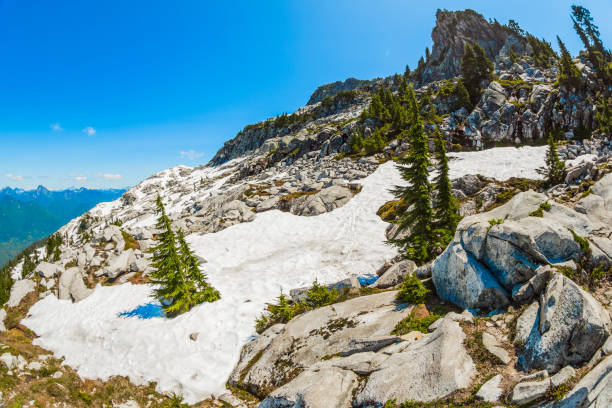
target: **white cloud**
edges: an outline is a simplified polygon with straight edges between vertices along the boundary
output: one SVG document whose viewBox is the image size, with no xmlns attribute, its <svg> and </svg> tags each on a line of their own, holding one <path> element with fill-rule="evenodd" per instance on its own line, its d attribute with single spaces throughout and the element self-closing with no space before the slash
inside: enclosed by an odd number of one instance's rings
<svg viewBox="0 0 612 408">
<path fill-rule="evenodd" d="M 80 183 L 82 183 L 86 181 L 87 179 L 87 177 L 82 175 L 74 174 L 76 173 L 71 173 L 70 176 L 72 178 L 76 181 Z"/>
<path fill-rule="evenodd" d="M 192 149 L 191 150 L 185 151 L 181 151 L 180 154 L 181 158 L 186 158 L 190 160 L 194 160 L 200 157 L 204 156 L 204 153 L 197 152 Z"/>
<path fill-rule="evenodd" d="M 54 123 L 50 125 L 50 128 L 54 131 L 61 131 L 65 130 L 61 127 L 60 123 Z"/>
<path fill-rule="evenodd" d="M 103 178 L 106 180 L 120 180 L 123 178 L 122 175 L 118 174 L 104 173 L 105 174 L 99 173 L 95 176 L 99 178 Z"/>
<path fill-rule="evenodd" d="M 83 129 L 83 132 L 90 136 L 91 136 L 95 135 L 96 131 L 92 126 L 88 126 Z"/>
<path fill-rule="evenodd" d="M 15 181 L 19 181 L 23 180 L 23 176 L 19 175 L 15 175 L 10 173 L 8 173 L 4 176 L 10 179 Z"/>
</svg>

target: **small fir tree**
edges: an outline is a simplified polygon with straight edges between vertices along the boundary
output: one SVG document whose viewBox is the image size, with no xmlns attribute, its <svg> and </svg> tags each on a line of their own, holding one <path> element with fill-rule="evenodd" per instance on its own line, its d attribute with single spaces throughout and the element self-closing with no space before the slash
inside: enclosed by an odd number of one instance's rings
<svg viewBox="0 0 612 408">
<path fill-rule="evenodd" d="M 22 267 L 22 279 L 24 279 L 34 272 L 36 265 L 33 261 L 33 260 L 30 254 L 27 253 L 24 255 L 24 259 Z M 34 249 L 34 252 L 36 252 L 36 249 Z"/>
<path fill-rule="evenodd" d="M 319 284 L 317 280 L 315 280 L 312 287 L 308 291 L 304 300 L 304 302 L 308 307 L 312 308 L 316 308 L 324 306 L 331 304 L 335 301 L 338 296 L 338 291 L 334 289 L 329 289 L 325 286 Z"/>
<path fill-rule="evenodd" d="M 165 211 L 161 198 L 158 196 L 156 201 L 159 217 L 155 228 L 162 231 L 158 236 L 159 244 L 153 248 L 153 264 L 154 270 L 150 275 L 153 284 L 158 285 L 153 292 L 160 301 L 164 310 L 168 316 L 175 316 L 188 311 L 196 305 L 204 301 L 214 301 L 220 298 L 219 293 L 207 284 L 204 276 L 199 269 L 199 262 L 193 253 L 189 249 L 180 231 L 178 238 L 172 229 L 171 222 Z"/>
<path fill-rule="evenodd" d="M 405 68 L 404 77 L 403 79 L 407 81 L 411 74 L 411 71 L 409 65 L 407 64 Z"/>
<path fill-rule="evenodd" d="M 434 204 L 433 210 L 435 221 L 435 230 L 440 246 L 445 247 L 450 241 L 455 231 L 460 218 L 458 212 L 459 207 L 453 194 L 449 174 L 449 164 L 444 141 L 438 129 L 435 129 L 436 157 L 438 161 L 437 169 L 438 173 L 434 180 L 434 188 L 437 192 L 437 198 Z"/>
<path fill-rule="evenodd" d="M 558 67 L 559 69 L 559 84 L 569 89 L 575 88 L 577 89 L 581 87 L 582 83 L 581 75 L 578 69 L 574 63 L 567 49 L 561 39 L 557 35 L 557 39 L 561 54 Z"/>
<path fill-rule="evenodd" d="M 466 43 L 464 47 L 464 55 L 461 61 L 461 68 L 464 84 L 470 96 L 472 106 L 476 105 L 481 95 L 481 82 L 486 79 L 490 79 L 493 72 L 494 65 L 488 58 L 485 51 L 479 44 L 475 43 L 472 45 Z"/>
<path fill-rule="evenodd" d="M 563 181 L 563 174 L 565 170 L 565 164 L 559 157 L 557 151 L 556 143 L 552 133 L 549 133 L 547 141 L 548 143 L 548 147 L 545 159 L 545 167 L 541 167 L 536 170 L 540 175 L 544 176 L 548 185 L 551 186 L 557 185 Z"/>
<path fill-rule="evenodd" d="M 201 263 L 194 253 L 189 247 L 185 240 L 184 234 L 182 230 L 179 230 L 177 238 L 179 245 L 179 251 L 181 260 L 185 269 L 185 275 L 188 283 L 193 292 L 192 298 L 193 302 L 189 309 L 197 304 L 205 302 L 213 302 L 220 299 L 220 293 L 214 288 L 208 284 L 206 275 L 201 271 Z"/>
<path fill-rule="evenodd" d="M 428 168 L 430 165 L 428 145 L 428 139 L 424 132 L 422 122 L 418 110 L 418 104 L 412 92 L 410 106 L 415 120 L 408 133 L 410 145 L 410 150 L 406 157 L 398 159 L 398 169 L 403 179 L 407 182 L 407 186 L 397 186 L 392 191 L 399 200 L 406 205 L 407 209 L 400 217 L 398 223 L 398 233 L 407 230 L 408 234 L 405 238 L 393 239 L 389 242 L 399 246 L 407 257 L 419 264 L 426 262 L 430 258 L 432 243 L 432 212 L 430 198 L 432 188 L 428 178 L 429 174 Z"/>
<path fill-rule="evenodd" d="M 456 87 L 455 85 L 454 93 L 456 97 L 456 103 L 455 108 L 458 109 L 462 107 L 469 111 L 472 109 L 472 105 L 469 94 L 465 86 L 464 82 L 461 77 L 457 82 Z"/>
</svg>

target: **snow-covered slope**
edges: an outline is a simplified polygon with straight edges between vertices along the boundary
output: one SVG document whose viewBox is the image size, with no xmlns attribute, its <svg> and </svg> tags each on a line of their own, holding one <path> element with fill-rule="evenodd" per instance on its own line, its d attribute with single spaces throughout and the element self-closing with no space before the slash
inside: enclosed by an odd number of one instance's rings
<svg viewBox="0 0 612 408">
<path fill-rule="evenodd" d="M 239 224 L 215 233 L 189 235 L 188 240 L 198 255 L 208 260 L 204 268 L 211 282 L 222 293 L 222 299 L 214 303 L 200 305 L 188 313 L 173 319 L 155 318 L 146 320 L 120 317 L 120 313 L 151 302 L 149 286 L 127 284 L 97 287 L 91 296 L 77 303 L 57 299 L 53 294 L 41 300 L 30 309 L 30 316 L 22 322 L 37 333 L 36 343 L 62 357 L 84 377 L 106 378 L 113 375 L 127 375 L 137 384 L 156 380 L 158 390 L 182 393 L 187 401 L 195 402 L 209 396 L 223 394 L 228 376 L 238 359 L 241 346 L 255 333 L 254 320 L 280 292 L 307 285 L 315 279 L 324 282 L 336 281 L 352 275 L 366 275 L 374 273 L 383 262 L 396 254 L 395 249 L 384 243 L 386 225 L 376 214 L 377 209 L 392 197 L 388 190 L 401 182 L 393 163 L 389 162 L 379 166 L 375 172 L 360 181 L 364 188 L 342 208 L 313 217 L 302 217 L 274 210 L 261 213 L 251 222 Z M 450 164 L 452 177 L 476 173 L 501 179 L 513 176 L 536 178 L 535 169 L 543 164 L 545 147 L 498 148 L 480 152 L 457 153 Z M 219 169 L 206 167 L 185 172 L 193 183 L 214 172 L 219 177 L 214 189 L 219 189 L 224 179 Z M 131 209 L 135 214 L 145 208 L 146 180 L 138 188 Z M 164 197 L 175 208 L 186 206 L 199 194 L 195 188 L 189 199 L 169 194 Z M 122 207 L 119 202 L 100 206 L 92 212 L 107 215 Z M 148 225 L 153 219 L 152 214 L 140 219 L 134 218 L 127 221 L 133 225 Z M 165 185 L 180 168 L 160 173 L 155 179 L 161 178 Z M 190 339 L 191 333 L 199 333 L 195 341 Z"/>
</svg>

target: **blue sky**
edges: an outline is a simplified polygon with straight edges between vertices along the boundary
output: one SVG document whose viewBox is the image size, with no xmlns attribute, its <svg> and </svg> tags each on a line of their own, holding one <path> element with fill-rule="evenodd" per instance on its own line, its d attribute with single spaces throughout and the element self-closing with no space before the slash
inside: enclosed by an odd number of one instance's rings
<svg viewBox="0 0 612 408">
<path fill-rule="evenodd" d="M 553 42 L 558 33 L 574 54 L 581 48 L 573 31 L 569 15 L 571 1 L 398 1 L 323 0 L 283 1 L 180 1 L 0 0 L 0 184 L 27 188 L 42 184 L 54 189 L 72 186 L 117 187 L 133 185 L 155 172 L 178 164 L 195 165 L 207 162 L 219 147 L 246 125 L 303 106 L 316 86 L 349 77 L 365 79 L 402 72 L 406 63 L 413 67 L 429 45 L 436 9 L 474 9 L 505 24 L 512 17 L 527 31 Z M 612 28 L 606 23 L 612 16 L 611 0 L 591 0 L 580 2 L 592 11 L 607 47 L 612 45 Z"/>
</svg>

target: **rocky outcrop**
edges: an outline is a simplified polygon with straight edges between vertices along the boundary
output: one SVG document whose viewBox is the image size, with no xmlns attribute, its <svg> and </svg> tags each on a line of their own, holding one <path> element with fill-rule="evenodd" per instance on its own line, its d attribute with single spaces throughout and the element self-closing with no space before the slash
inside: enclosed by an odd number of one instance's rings
<svg viewBox="0 0 612 408">
<path fill-rule="evenodd" d="M 469 387 L 475 374 L 475 367 L 463 344 L 465 335 L 456 320 L 466 320 L 467 316 L 459 315 L 438 320 L 431 334 L 414 332 L 404 336 L 389 335 L 397 323 L 411 312 L 412 307 L 397 307 L 394 303 L 396 292 L 392 291 L 357 298 L 308 312 L 293 319 L 285 325 L 274 325 L 243 347 L 240 360 L 230 378 L 230 384 L 243 387 L 254 393 L 267 395 L 259 407 L 286 407 L 290 406 L 321 407 L 382 406 L 388 399 L 430 401 L 446 396 L 458 389 Z M 413 375 L 417 372 L 424 375 Z"/>
<path fill-rule="evenodd" d="M 23 299 L 27 295 L 35 290 L 35 284 L 32 280 L 24 279 L 22 280 L 17 280 L 13 285 L 10 292 L 10 296 L 6 306 L 10 307 L 17 307 Z"/>
<path fill-rule="evenodd" d="M 492 24 L 488 22 L 478 13 L 472 10 L 456 11 L 438 10 L 436 14 L 436 25 L 432 32 L 433 45 L 430 57 L 427 61 L 423 74 L 423 82 L 427 83 L 436 80 L 445 79 L 460 75 L 460 63 L 463 56 L 465 44 L 479 43 L 484 49 L 489 59 L 495 60 L 498 55 L 507 56 L 511 47 L 518 55 L 523 53 L 527 50 L 525 40 L 515 34 L 508 28 L 496 23 Z"/>
<path fill-rule="evenodd" d="M 413 261 L 409 260 L 403 260 L 393 265 L 388 269 L 370 286 L 376 288 L 383 289 L 392 287 L 397 285 L 402 282 L 415 271 L 416 265 Z"/>
<path fill-rule="evenodd" d="M 74 302 L 78 302 L 89 296 L 94 291 L 85 286 L 81 272 L 78 267 L 73 267 L 66 270 L 61 276 L 59 280 L 59 287 L 58 298 L 61 299 L 71 300 Z"/>
<path fill-rule="evenodd" d="M 257 408 L 284 408 L 288 407 L 321 408 L 345 408 L 351 406 L 352 394 L 359 382 L 357 375 L 350 371 L 332 367 L 317 369 L 307 370 L 298 375 L 293 381 L 275 390 L 259 404 Z"/>
<path fill-rule="evenodd" d="M 608 312 L 590 295 L 569 279 L 558 273 L 554 273 L 540 299 L 538 312 L 535 316 L 531 315 L 532 321 L 529 325 L 529 334 L 519 354 L 518 364 L 526 371 L 533 369 L 545 369 L 550 373 L 554 373 L 567 365 L 579 365 L 589 360 L 597 349 L 601 347 L 612 331 L 612 325 Z"/>
<path fill-rule="evenodd" d="M 612 406 L 612 355 L 608 355 L 583 377 L 580 380 L 563 399 L 551 403 L 543 404 L 541 408 L 599 408 Z"/>
<path fill-rule="evenodd" d="M 417 401 L 432 401 L 443 397 L 459 389 L 468 387 L 475 374 L 475 366 L 463 346 L 465 335 L 457 322 L 445 318 L 443 323 L 432 333 L 409 345 L 400 352 L 395 353 L 374 366 L 375 370 L 370 374 L 364 387 L 355 397 L 355 406 L 381 406 L 389 399 L 400 401 L 412 400 Z"/>
<path fill-rule="evenodd" d="M 325 98 L 330 98 L 342 91 L 350 91 L 359 88 L 359 87 L 370 83 L 370 81 L 359 80 L 354 78 L 349 78 L 344 81 L 338 81 L 320 86 L 315 90 L 308 100 L 307 105 L 312 105 L 317 103 L 321 101 Z"/>
<path fill-rule="evenodd" d="M 454 239 L 441 256 L 433 262 L 432 275 L 439 296 L 465 308 L 482 309 L 502 308 L 509 303 L 512 293 L 521 292 L 521 285 L 533 278 L 540 266 L 559 263 L 570 260 L 577 262 L 584 256 L 589 257 L 592 263 L 607 265 L 612 256 L 608 249 L 612 243 L 607 237 L 610 233 L 609 226 L 565 206 L 549 200 L 545 195 L 529 191 L 515 196 L 506 204 L 489 212 L 464 218 L 458 226 Z M 592 252 L 585 252 L 580 243 L 580 236 L 593 243 L 600 242 Z M 603 196 L 607 195 L 607 181 L 599 184 Z M 540 206 L 547 201 L 551 208 L 545 210 Z M 542 287 L 541 282 L 535 286 Z"/>
<path fill-rule="evenodd" d="M 290 212 L 296 215 L 309 216 L 313 216 L 322 214 L 331 211 L 340 207 L 347 203 L 353 196 L 353 192 L 347 188 L 339 186 L 331 186 L 311 195 L 303 196 L 293 201 L 290 208 Z"/>
<path fill-rule="evenodd" d="M 349 350 L 356 339 L 388 336 L 398 322 L 409 314 L 411 308 L 398 309 L 394 303 L 396 292 L 392 291 L 374 295 L 361 297 L 344 302 L 324 307 L 299 315 L 283 327 L 274 326 L 264 333 L 263 339 L 258 338 L 244 347 L 242 353 L 244 357 L 234 370 L 229 380 L 230 384 L 239 385 L 258 395 L 267 395 L 269 391 L 281 386 L 293 379 L 302 371 L 314 367 L 323 360 Z M 365 353 L 358 353 L 346 358 L 352 360 Z M 272 335 L 271 329 L 278 333 L 268 342 Z M 244 361 L 253 355 L 251 361 Z"/>
</svg>

